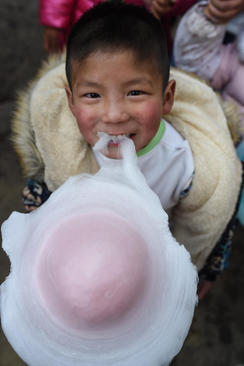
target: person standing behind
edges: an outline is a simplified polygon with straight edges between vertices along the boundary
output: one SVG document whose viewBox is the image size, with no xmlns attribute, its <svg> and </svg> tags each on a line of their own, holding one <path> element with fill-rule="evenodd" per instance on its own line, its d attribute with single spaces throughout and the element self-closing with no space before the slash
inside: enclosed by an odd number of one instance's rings
<svg viewBox="0 0 244 366">
<path fill-rule="evenodd" d="M 66 44 L 68 36 L 73 25 L 85 12 L 100 2 L 103 2 L 103 0 L 40 0 L 40 5 L 39 9 L 40 21 L 41 25 L 44 26 L 44 48 L 48 53 L 52 53 L 61 52 L 64 48 Z M 125 2 L 130 3 L 136 5 L 144 5 L 144 0 L 125 0 Z"/>
<path fill-rule="evenodd" d="M 240 127 L 243 139 L 244 137 L 244 91 L 243 87 L 244 77 L 244 64 L 240 61 L 236 45 L 236 43 L 223 44 L 226 30 L 227 22 L 244 10 L 244 0 L 203 0 L 198 3 L 189 10 L 182 18 L 177 29 L 174 42 L 174 58 L 176 66 L 186 71 L 195 73 L 201 78 L 205 79 L 214 89 L 219 91 L 224 99 L 234 101 L 238 108 L 240 119 Z"/>
</svg>

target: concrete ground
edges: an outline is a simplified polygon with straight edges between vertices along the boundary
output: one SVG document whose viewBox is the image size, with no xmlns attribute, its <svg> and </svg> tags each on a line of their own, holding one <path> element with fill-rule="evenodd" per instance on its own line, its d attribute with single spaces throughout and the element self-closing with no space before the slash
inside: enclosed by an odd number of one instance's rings
<svg viewBox="0 0 244 366">
<path fill-rule="evenodd" d="M 25 0 L 24 4 L 21 0 L 1 0 L 0 7 L 0 44 L 1 48 L 0 59 L 1 68 L 0 73 L 0 224 L 6 219 L 13 210 L 23 211 L 23 207 L 20 199 L 21 191 L 26 181 L 22 178 L 17 158 L 9 141 L 10 131 L 10 124 L 14 102 L 15 91 L 22 86 L 34 75 L 44 54 L 41 44 L 41 32 L 38 22 L 38 0 Z M 234 238 L 233 247 L 229 269 L 217 281 L 212 290 L 198 306 L 196 310 L 194 320 L 188 337 L 180 353 L 171 365 L 178 366 L 244 366 L 244 242 L 244 228 L 239 227 Z M 24 364 L 15 353 L 1 331 L 0 336 L 0 366 L 20 366 Z M 0 249 L 0 282 L 4 281 L 9 271 L 9 261 L 4 252 Z"/>
</svg>

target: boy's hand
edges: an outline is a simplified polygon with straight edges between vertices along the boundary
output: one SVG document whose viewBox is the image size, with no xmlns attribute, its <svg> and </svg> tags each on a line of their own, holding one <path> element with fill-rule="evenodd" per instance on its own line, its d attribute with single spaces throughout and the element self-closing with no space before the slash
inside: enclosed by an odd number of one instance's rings
<svg viewBox="0 0 244 366">
<path fill-rule="evenodd" d="M 44 30 L 44 46 L 45 50 L 49 53 L 55 53 L 60 51 L 60 34 L 61 30 L 56 28 L 50 27 L 45 27 Z"/>
<path fill-rule="evenodd" d="M 151 10 L 153 14 L 156 18 L 160 18 L 163 15 L 170 11 L 174 5 L 176 1 L 177 0 L 153 0 L 151 6 Z"/>
<path fill-rule="evenodd" d="M 34 210 L 43 204 L 48 198 L 51 194 L 52 192 L 48 190 L 47 185 L 43 182 L 38 182 L 40 181 L 34 179 L 30 179 L 27 185 L 24 189 L 22 193 L 22 198 L 25 208 L 27 212 L 30 212 Z"/>
<path fill-rule="evenodd" d="M 40 196 L 38 196 L 31 191 L 30 187 L 26 186 L 23 191 L 22 194 L 22 198 L 24 205 L 25 208 L 27 212 L 30 212 L 36 209 L 40 206 L 42 202 Z"/>
<path fill-rule="evenodd" d="M 205 11 L 206 16 L 212 19 L 219 23 L 225 23 L 227 22 L 234 17 L 244 10 L 244 0 L 209 0 L 208 4 Z"/>
</svg>

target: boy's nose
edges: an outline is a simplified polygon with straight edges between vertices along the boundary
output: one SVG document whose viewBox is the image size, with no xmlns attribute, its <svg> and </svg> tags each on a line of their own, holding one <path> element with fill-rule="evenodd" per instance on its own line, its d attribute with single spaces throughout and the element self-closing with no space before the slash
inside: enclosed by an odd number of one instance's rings
<svg viewBox="0 0 244 366">
<path fill-rule="evenodd" d="M 116 101 L 111 101 L 105 105 L 103 117 L 103 122 L 108 123 L 117 123 L 124 122 L 128 121 L 129 117 L 129 114 L 126 107 L 125 103 Z"/>
</svg>

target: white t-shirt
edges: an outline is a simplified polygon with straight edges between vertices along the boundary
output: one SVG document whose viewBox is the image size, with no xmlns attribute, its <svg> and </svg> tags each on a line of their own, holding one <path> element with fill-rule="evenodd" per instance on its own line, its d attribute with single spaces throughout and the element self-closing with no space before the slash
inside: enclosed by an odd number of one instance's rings
<svg viewBox="0 0 244 366">
<path fill-rule="evenodd" d="M 145 147 L 137 152 L 138 158 L 138 164 L 150 187 L 158 196 L 164 209 L 166 210 L 176 205 L 181 197 L 181 193 L 186 190 L 191 184 L 194 171 L 194 162 L 191 149 L 188 142 L 168 123 L 162 120 L 159 129 L 152 141 Z M 107 158 L 101 152 L 94 151 L 95 156 L 99 165 L 102 166 Z"/>
</svg>

